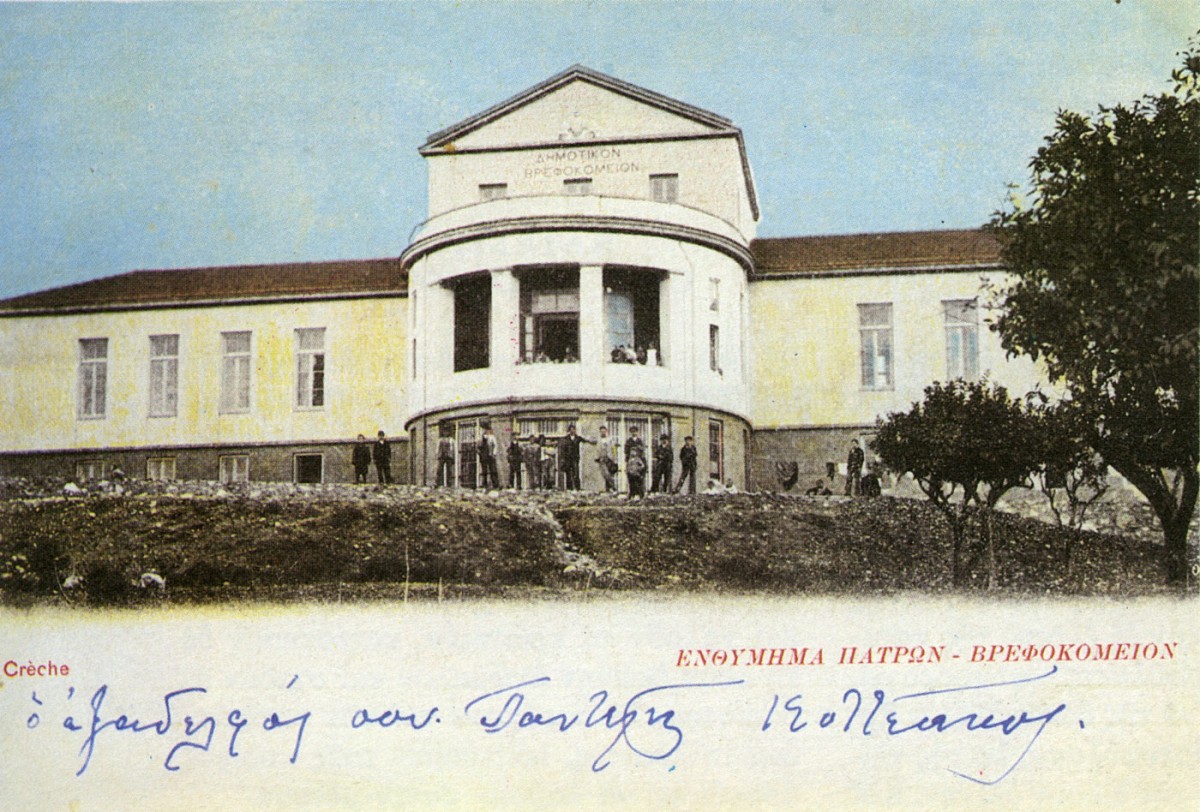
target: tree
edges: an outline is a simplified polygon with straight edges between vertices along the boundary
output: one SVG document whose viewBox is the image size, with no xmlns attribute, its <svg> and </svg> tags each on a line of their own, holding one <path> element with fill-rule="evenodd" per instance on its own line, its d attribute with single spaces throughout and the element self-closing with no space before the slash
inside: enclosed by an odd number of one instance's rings
<svg viewBox="0 0 1200 812">
<path fill-rule="evenodd" d="M 1043 393 L 1035 391 L 1026 395 L 1026 405 L 1031 431 L 1026 441 L 1035 447 L 1035 458 L 1040 461 L 1034 476 L 1059 526 L 1065 530 L 1064 559 L 1069 575 L 1072 565 L 1072 542 L 1081 528 L 1088 509 L 1108 492 L 1107 465 L 1087 440 L 1092 434 L 1088 414 L 1073 401 L 1065 400 L 1051 403 Z M 1057 500 L 1060 496 L 1065 497 L 1065 506 Z"/>
<path fill-rule="evenodd" d="M 952 531 L 952 575 L 954 586 L 961 586 L 966 578 L 962 555 L 968 522 L 975 511 L 983 513 L 989 588 L 996 586 L 996 561 L 989 514 L 1003 494 L 1011 488 L 1024 483 L 1037 464 L 1031 445 L 1013 441 L 1027 433 L 1029 417 L 1019 401 L 1010 399 L 1005 388 L 985 381 L 970 382 L 955 380 L 926 387 L 923 402 L 914 404 L 908 413 L 892 413 L 879 422 L 872 447 L 885 466 L 898 473 L 911 473 L 922 491 L 947 520 Z"/>
<path fill-rule="evenodd" d="M 1200 300 L 1197 273 L 1200 197 L 1197 160 L 1200 150 L 1200 36 L 1183 53 L 1183 66 L 1172 73 L 1174 92 L 1146 96 L 1132 104 L 1101 108 L 1092 116 L 1060 110 L 1055 129 L 1031 161 L 1031 185 L 1025 202 L 1015 199 L 992 219 L 1012 281 L 999 294 L 1000 315 L 992 322 L 1009 354 L 1023 353 L 1043 362 L 1051 379 L 1064 385 L 1075 403 L 1089 415 L 1090 442 L 1107 463 L 1141 491 L 1155 511 L 1165 535 L 1167 579 L 1174 584 L 1185 583 L 1187 568 L 1187 533 L 1200 485 L 1197 465 L 1200 454 L 1197 347 Z"/>
</svg>

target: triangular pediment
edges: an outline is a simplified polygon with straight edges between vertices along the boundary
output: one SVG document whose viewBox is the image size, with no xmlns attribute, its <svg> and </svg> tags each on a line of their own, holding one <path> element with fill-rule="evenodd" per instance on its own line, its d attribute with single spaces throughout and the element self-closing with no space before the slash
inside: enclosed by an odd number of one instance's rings
<svg viewBox="0 0 1200 812">
<path fill-rule="evenodd" d="M 737 132 L 728 119 L 581 66 L 576 66 L 500 104 L 433 135 L 420 151 L 424 154 L 470 150 L 488 150 L 548 145 L 701 136 Z"/>
</svg>

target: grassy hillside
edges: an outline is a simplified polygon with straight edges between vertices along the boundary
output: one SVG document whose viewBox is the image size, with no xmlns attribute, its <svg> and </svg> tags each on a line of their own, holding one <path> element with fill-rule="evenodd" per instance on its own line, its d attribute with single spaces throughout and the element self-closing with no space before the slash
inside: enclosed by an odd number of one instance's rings
<svg viewBox="0 0 1200 812">
<path fill-rule="evenodd" d="M 921 501 L 888 498 L 849 500 L 766 494 L 654 498 L 635 503 L 599 494 L 491 494 L 396 487 L 257 485 L 224 487 L 210 483 L 119 483 L 80 492 L 61 483 L 0 482 L 0 600 L 11 605 L 47 602 L 101 605 L 240 599 L 356 599 L 489 594 L 554 595 L 601 589 L 712 589 L 799 593 L 876 594 L 907 590 L 949 592 L 949 536 L 938 514 Z M 1071 537 L 1052 526 L 999 513 L 995 519 L 1000 593 L 1141 594 L 1162 590 L 1161 547 L 1125 537 L 1083 533 Z M 969 591 L 982 590 L 986 575 L 978 563 Z"/>
</svg>

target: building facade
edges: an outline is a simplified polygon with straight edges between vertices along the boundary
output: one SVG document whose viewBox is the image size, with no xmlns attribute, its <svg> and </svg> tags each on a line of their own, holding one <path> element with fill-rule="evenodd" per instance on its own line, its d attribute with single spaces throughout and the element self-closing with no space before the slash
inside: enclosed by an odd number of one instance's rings
<svg viewBox="0 0 1200 812">
<path fill-rule="evenodd" d="M 648 446 L 666 435 L 675 453 L 689 435 L 698 447 L 698 477 L 756 489 L 776 488 L 776 463 L 797 463 L 802 475 L 824 475 L 844 457 L 849 438 L 868 435 L 878 416 L 909 406 L 931 380 L 988 375 L 1021 392 L 1039 379 L 1032 365 L 1006 359 L 980 316 L 981 285 L 1003 278 L 996 244 L 979 230 L 756 240 L 759 208 L 740 129 L 722 117 L 578 66 L 433 136 L 419 149 L 429 165 L 429 216 L 397 259 L 137 272 L 0 301 L 0 380 L 9 418 L 0 429 L 0 473 L 96 477 L 114 468 L 154 478 L 350 481 L 350 446 L 356 434 L 392 433 L 393 469 L 402 481 L 432 485 L 440 475 L 459 487 L 483 484 L 476 447 L 487 428 L 496 439 L 501 482 L 508 478 L 507 448 L 540 438 L 557 486 L 565 484 L 556 444 L 570 425 L 592 442 L 604 431 L 617 443 L 619 465 L 635 432 Z M 584 489 L 603 488 L 601 472 L 585 444 L 579 471 Z"/>
</svg>

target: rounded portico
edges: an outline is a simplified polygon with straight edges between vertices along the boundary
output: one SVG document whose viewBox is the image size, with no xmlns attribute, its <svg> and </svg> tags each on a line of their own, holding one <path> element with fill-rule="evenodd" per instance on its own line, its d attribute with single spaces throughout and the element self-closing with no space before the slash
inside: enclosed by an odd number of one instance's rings
<svg viewBox="0 0 1200 812">
<path fill-rule="evenodd" d="M 571 120 L 612 121 L 616 130 L 635 115 L 624 106 L 662 99 L 591 72 L 579 67 L 505 104 L 507 113 L 485 112 L 486 123 L 472 128 L 473 120 L 434 136 L 422 151 L 429 158 L 431 214 L 401 258 L 408 275 L 412 381 L 408 381 L 409 426 L 415 481 L 433 483 L 442 436 L 454 441 L 454 484 L 480 485 L 473 447 L 487 424 L 495 430 L 502 460 L 509 445 L 541 436 L 548 447 L 574 423 L 585 438 L 596 440 L 602 425 L 620 446 L 635 428 L 642 438 L 668 436 L 675 453 L 689 434 L 701 449 L 697 476 L 744 484 L 745 447 L 749 434 L 745 377 L 746 291 L 755 213 L 738 132 L 726 121 L 705 113 L 708 132 L 620 133 L 619 144 L 562 147 L 546 138 L 544 117 L 530 115 L 532 106 L 561 117 L 565 103 Z M 585 452 L 582 474 L 585 488 L 602 484 Z M 532 134 L 504 123 L 508 117 L 526 118 Z M 698 123 L 692 118 L 674 116 L 676 130 Z M 493 128 L 504 144 L 480 136 Z"/>
</svg>

